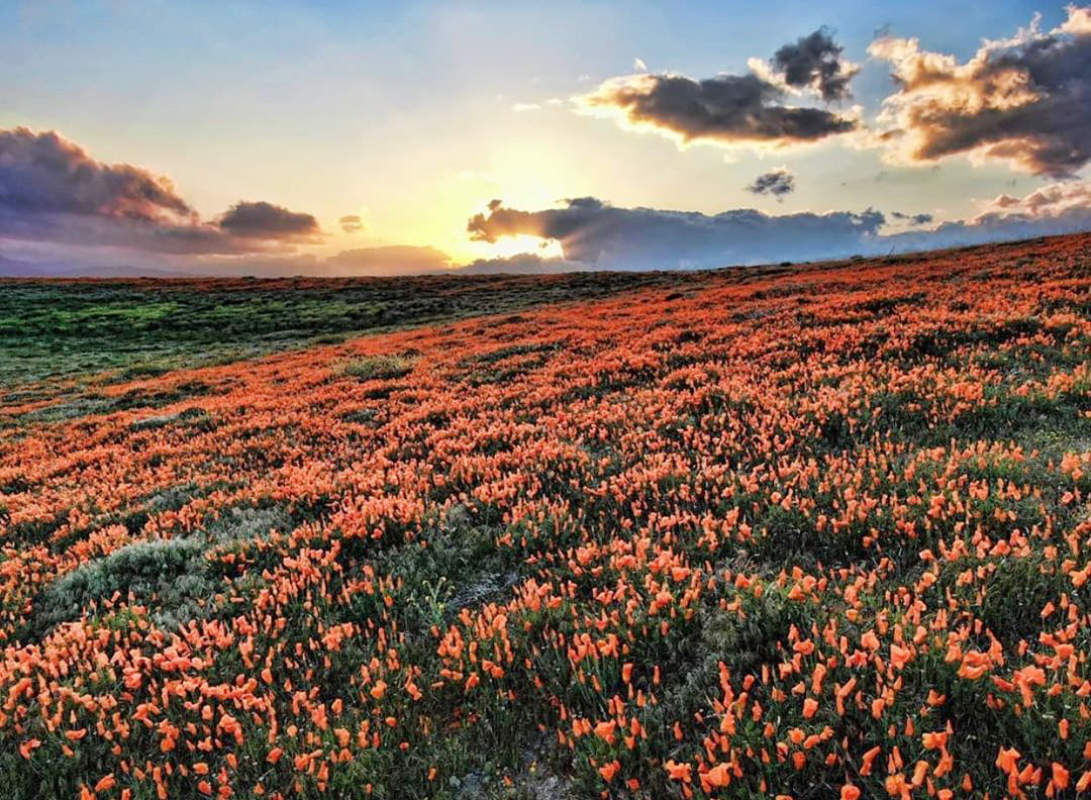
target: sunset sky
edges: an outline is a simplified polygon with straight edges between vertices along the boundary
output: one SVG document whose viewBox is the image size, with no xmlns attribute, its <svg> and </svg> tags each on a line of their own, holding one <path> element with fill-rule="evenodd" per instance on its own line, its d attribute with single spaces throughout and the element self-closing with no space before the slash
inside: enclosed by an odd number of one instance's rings
<svg viewBox="0 0 1091 800">
<path fill-rule="evenodd" d="M 484 261 L 476 269 L 697 267 L 908 249 L 1091 227 L 1091 8 L 1022 2 L 621 2 L 481 3 L 79 2 L 0 3 L 0 258 L 58 271 L 119 265 L 212 274 L 298 272 L 365 274 L 435 270 Z"/>
</svg>

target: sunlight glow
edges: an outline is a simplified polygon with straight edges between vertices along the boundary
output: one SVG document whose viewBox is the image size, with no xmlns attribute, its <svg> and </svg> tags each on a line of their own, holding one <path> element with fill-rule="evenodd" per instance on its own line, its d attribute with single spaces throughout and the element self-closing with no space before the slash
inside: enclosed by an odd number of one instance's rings
<svg viewBox="0 0 1091 800">
<path fill-rule="evenodd" d="M 526 253 L 536 255 L 544 259 L 549 258 L 563 258 L 563 251 L 559 241 L 550 239 L 543 239 L 529 235 L 519 235 L 517 236 L 505 237 L 492 244 L 485 243 L 491 254 L 487 257 L 499 258 L 505 258 Z"/>
</svg>

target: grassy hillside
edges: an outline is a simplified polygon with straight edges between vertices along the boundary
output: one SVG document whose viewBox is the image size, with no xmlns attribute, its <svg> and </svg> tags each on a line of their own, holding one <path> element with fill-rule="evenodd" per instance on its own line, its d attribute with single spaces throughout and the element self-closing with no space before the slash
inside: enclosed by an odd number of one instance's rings
<svg viewBox="0 0 1091 800">
<path fill-rule="evenodd" d="M 601 297 L 291 349 L 251 360 L 111 378 L 74 393 L 70 383 L 42 384 L 6 410 L 0 434 L 0 797 L 178 797 L 585 798 L 1068 796 L 1090 784 L 1091 522 L 1091 235 L 909 258 L 801 268 L 648 277 L 649 285 L 598 284 Z M 159 312 L 125 292 L 197 293 L 208 288 L 86 284 L 99 320 L 124 348 L 128 322 Z M 285 314 L 303 331 L 308 300 L 285 312 L 274 295 L 242 305 L 233 347 Z M 167 350 L 187 339 L 168 321 Z M 152 327 L 132 338 L 154 347 Z"/>
<path fill-rule="evenodd" d="M 486 314 L 509 313 L 536 305 L 598 297 L 646 286 L 680 284 L 701 279 L 699 274 L 613 273 L 585 273 L 570 275 L 524 276 L 436 276 L 346 279 L 62 280 L 0 280 L 0 388 L 22 388 L 46 380 L 73 379 L 113 381 L 158 375 L 175 368 L 227 362 L 286 349 L 336 342 L 361 333 Z"/>
</svg>

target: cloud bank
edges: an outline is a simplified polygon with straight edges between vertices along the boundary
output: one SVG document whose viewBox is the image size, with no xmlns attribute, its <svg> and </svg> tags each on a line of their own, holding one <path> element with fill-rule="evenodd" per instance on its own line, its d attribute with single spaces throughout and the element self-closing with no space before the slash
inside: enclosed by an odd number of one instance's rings
<svg viewBox="0 0 1091 800">
<path fill-rule="evenodd" d="M 566 260 L 599 269 L 683 269 L 872 255 L 956 246 L 1091 230 L 1091 186 L 1066 183 L 1046 187 L 1019 199 L 1003 195 L 990 202 L 979 216 L 923 229 L 933 221 L 930 214 L 882 213 L 876 210 L 768 215 L 753 209 L 735 209 L 712 215 L 656 209 L 614 207 L 595 198 L 570 199 L 563 207 L 530 211 L 511 209 L 494 202 L 488 212 L 472 216 L 467 228 L 473 238 L 492 243 L 506 236 L 529 235 L 559 241 Z M 889 232 L 890 221 L 902 222 L 902 232 Z M 905 232 L 903 224 L 922 229 Z"/>
<path fill-rule="evenodd" d="M 269 257 L 251 255 L 211 255 L 177 270 L 184 274 L 222 276 L 404 276 L 416 274 L 539 274 L 585 270 L 689 269 L 874 255 L 959 246 L 1091 230 L 1091 184 L 1066 182 L 1046 186 L 1020 197 L 1003 194 L 981 205 L 981 213 L 970 219 L 945 222 L 934 226 L 931 214 L 883 213 L 875 210 L 769 215 L 753 209 L 735 209 L 716 214 L 647 208 L 615 207 L 593 197 L 570 199 L 561 207 L 530 211 L 507 208 L 498 200 L 491 201 L 488 212 L 472 216 L 467 226 L 472 238 L 489 242 L 526 234 L 560 242 L 563 258 L 545 258 L 534 252 L 458 265 L 448 255 L 432 247 L 398 245 L 347 250 L 332 256 L 296 255 Z M 63 263 L 34 264 L 0 258 L 0 275 L 84 274 L 89 275 L 165 275 L 160 268 L 124 264 L 83 268 Z"/>
<path fill-rule="evenodd" d="M 392 245 L 343 251 L 322 261 L 325 273 L 337 275 L 362 275 L 393 276 L 417 274 L 444 271 L 450 268 L 450 259 L 446 254 L 436 248 L 401 245 Z"/>
<path fill-rule="evenodd" d="M 753 209 L 736 209 L 714 215 L 646 208 L 623 208 L 612 206 L 592 197 L 570 199 L 563 208 L 525 211 L 494 205 L 488 214 L 478 214 L 468 222 L 468 231 L 475 240 L 494 242 L 505 236 L 528 235 L 559 241 L 566 259 L 599 268 L 618 269 L 673 269 L 786 260 L 813 257 L 816 253 L 845 254 L 855 252 L 877 232 L 886 219 L 878 211 L 811 213 L 772 216 Z"/>
</svg>

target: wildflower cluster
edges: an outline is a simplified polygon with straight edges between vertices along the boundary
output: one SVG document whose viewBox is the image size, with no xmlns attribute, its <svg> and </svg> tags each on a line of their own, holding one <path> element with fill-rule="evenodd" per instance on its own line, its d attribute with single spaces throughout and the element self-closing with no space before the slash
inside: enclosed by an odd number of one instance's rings
<svg viewBox="0 0 1091 800">
<path fill-rule="evenodd" d="M 0 790 L 4 797 L 447 797 L 489 780 L 497 797 L 545 780 L 575 797 L 1062 797 L 1091 787 L 1091 364 L 1091 237 L 1080 236 L 899 260 L 718 273 L 677 292 L 655 287 L 605 299 L 369 337 L 238 364 L 181 371 L 109 387 L 111 397 L 178 393 L 176 403 L 52 421 L 34 415 L 50 398 L 8 408 L 0 438 Z"/>
</svg>

